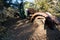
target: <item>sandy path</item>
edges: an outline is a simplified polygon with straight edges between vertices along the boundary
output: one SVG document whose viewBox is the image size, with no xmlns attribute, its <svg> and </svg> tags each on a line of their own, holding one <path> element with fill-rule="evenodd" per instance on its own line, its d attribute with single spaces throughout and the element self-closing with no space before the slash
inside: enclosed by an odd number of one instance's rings
<svg viewBox="0 0 60 40">
<path fill-rule="evenodd" d="M 37 33 L 34 34 L 34 36 L 32 36 L 35 31 L 37 28 L 36 27 L 32 27 L 32 23 L 28 23 L 27 24 L 28 20 L 26 22 L 26 18 L 25 20 L 18 20 L 18 21 L 14 19 L 13 18 L 13 22 L 11 19 L 10 21 L 12 22 L 8 23 L 10 22 L 6 22 L 4 25 L 4 27 L 9 28 L 5 30 L 7 31 L 5 33 L 6 35 L 2 37 L 1 38 L 0 36 L 1 40 L 28 40 L 30 36 L 31 37 L 35 39 L 33 40 L 60 40 L 60 31 L 56 29 L 54 30 L 52 30 L 48 28 L 44 29 L 46 30 L 40 31 L 39 32 L 40 27 L 37 32 Z M 34 39 L 29 39 L 32 40 Z M 15 20 L 16 21 L 14 21 L 14 20 Z M 35 35 L 36 35 L 36 36 L 35 37 Z"/>
</svg>

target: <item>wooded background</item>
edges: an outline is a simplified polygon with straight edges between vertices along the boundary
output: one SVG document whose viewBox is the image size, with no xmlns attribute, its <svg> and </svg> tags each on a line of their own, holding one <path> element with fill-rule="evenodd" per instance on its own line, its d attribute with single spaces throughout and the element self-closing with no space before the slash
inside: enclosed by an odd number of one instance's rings
<svg viewBox="0 0 60 40">
<path fill-rule="evenodd" d="M 50 13 L 58 15 L 57 14 L 59 15 L 60 13 L 60 0 L 34 0 L 34 2 L 30 2 L 22 0 L 19 0 L 20 1 L 21 1 L 19 4 L 18 0 L 17 0 L 15 1 L 17 2 L 12 3 L 12 0 L 0 0 L 0 10 L 2 10 L 5 6 L 6 9 L 11 8 L 9 10 L 13 9 L 16 10 L 16 8 L 19 13 L 20 11 L 20 17 L 22 14 L 25 18 L 25 14 L 26 15 L 28 14 L 24 13 L 26 9 L 31 8 L 33 8 L 40 11 L 50 12 Z M 22 10 L 21 11 L 21 9 L 22 9 Z"/>
</svg>

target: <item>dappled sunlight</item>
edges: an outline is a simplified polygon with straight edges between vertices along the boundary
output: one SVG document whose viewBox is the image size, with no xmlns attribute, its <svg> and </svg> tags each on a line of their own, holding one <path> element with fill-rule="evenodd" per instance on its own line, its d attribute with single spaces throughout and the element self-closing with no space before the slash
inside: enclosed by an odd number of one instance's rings
<svg viewBox="0 0 60 40">
<path fill-rule="evenodd" d="M 0 0 L 0 40 L 60 40 L 60 1 L 58 0 Z"/>
<path fill-rule="evenodd" d="M 26 23 L 26 21 L 30 21 L 25 19 L 25 20 L 16 20 L 16 19 L 14 19 L 15 21 L 12 20 L 9 20 L 10 22 L 7 22 L 6 24 L 4 24 L 5 28 L 8 27 L 8 30 L 6 30 L 6 33 L 7 33 L 8 37 L 5 37 L 8 38 L 8 40 L 10 39 L 11 40 L 12 39 L 12 40 L 48 40 L 48 39 L 50 40 L 51 39 L 52 40 L 53 39 L 54 40 L 55 38 L 58 39 L 60 37 L 59 35 L 60 35 L 60 31 L 57 30 L 55 29 L 55 30 L 52 30 L 47 27 L 46 29 L 44 25 L 45 21 L 44 17 L 41 17 L 39 16 L 35 18 L 34 22 L 28 22 Z M 9 23 L 11 22 L 12 24 Z M 51 37 L 53 37 L 51 38 Z M 42 18 L 42 19 L 41 19 Z M 7 24 L 8 23 L 8 24 Z M 8 26 L 7 26 L 8 25 Z"/>
<path fill-rule="evenodd" d="M 42 23 L 42 21 L 45 22 L 45 20 L 44 17 L 40 17 L 40 16 L 36 17 L 36 19 L 34 20 L 34 24 L 37 24 L 38 25 L 37 28 L 35 29 L 35 32 L 30 37 L 29 40 L 46 40 L 47 38 L 45 38 L 48 37 L 46 36 L 47 33 L 46 33 L 46 29 L 44 29 L 44 23 Z M 38 18 L 40 18 L 39 20 Z M 41 19 L 41 18 L 43 18 Z M 42 20 L 43 19 L 43 20 Z"/>
</svg>

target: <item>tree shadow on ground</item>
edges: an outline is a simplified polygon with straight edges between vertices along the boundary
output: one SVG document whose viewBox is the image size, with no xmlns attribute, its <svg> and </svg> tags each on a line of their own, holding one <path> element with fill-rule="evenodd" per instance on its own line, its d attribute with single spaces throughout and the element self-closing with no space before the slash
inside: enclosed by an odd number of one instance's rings
<svg viewBox="0 0 60 40">
<path fill-rule="evenodd" d="M 26 23 L 25 24 L 26 20 L 14 19 L 13 18 L 8 20 L 3 24 L 5 25 L 1 25 L 7 28 L 4 30 L 7 30 L 3 32 L 5 32 L 3 36 L 3 33 L 1 37 L 0 35 L 0 39 L 2 40 L 28 40 L 29 39 L 32 34 L 33 36 L 33 34 L 37 28 L 36 25 L 33 25 L 33 23 Z M 52 30 L 47 27 L 45 28 L 46 30 L 46 34 L 47 32 L 46 37 L 47 35 L 47 40 L 60 40 L 60 31 L 56 28 L 55 24 L 54 27 L 55 25 L 54 30 Z M 20 26 L 20 23 L 24 23 L 22 24 Z M 31 26 L 32 24 L 33 26 Z M 17 27 L 17 25 L 18 25 L 18 26 Z M 6 35 L 5 36 L 5 34 L 6 34 Z M 39 36 L 39 38 L 40 38 L 40 37 Z M 3 39 L 1 39 L 1 38 L 2 38 Z"/>
<path fill-rule="evenodd" d="M 53 30 L 47 27 L 46 26 L 46 30 L 47 40 L 60 40 L 60 32 L 57 27 L 59 26 L 56 27 L 56 25 L 51 26 L 55 28 Z M 59 27 L 59 29 L 60 29 L 60 28 Z"/>
<path fill-rule="evenodd" d="M 14 25 L 15 25 L 15 23 L 19 20 L 14 18 L 9 18 L 9 19 L 3 22 L 1 22 L 0 27 L 0 39 L 2 40 L 3 38 L 3 37 L 7 36 L 7 33 L 6 33 L 10 28 L 11 27 Z"/>
<path fill-rule="evenodd" d="M 4 29 L 1 33 L 3 32 L 4 34 L 0 35 L 0 39 L 3 40 L 24 40 L 29 39 L 29 36 L 34 32 L 36 28 L 31 26 L 33 24 L 29 23 L 26 23 L 27 20 L 24 20 L 23 18 L 23 20 L 11 18 L 11 19 L 8 20 L 3 23 L 5 24 L 1 25 L 7 29 Z M 24 23 L 22 24 L 20 25 L 20 23 Z M 18 24 L 19 26 L 17 26 Z M 6 33 L 4 33 L 4 32 L 5 32 Z"/>
<path fill-rule="evenodd" d="M 60 30 L 57 29 L 59 28 L 60 29 L 58 25 L 54 25 L 56 24 L 54 22 L 50 20 L 51 21 L 46 20 L 45 22 L 45 26 L 47 38 L 47 40 L 60 40 Z"/>
</svg>

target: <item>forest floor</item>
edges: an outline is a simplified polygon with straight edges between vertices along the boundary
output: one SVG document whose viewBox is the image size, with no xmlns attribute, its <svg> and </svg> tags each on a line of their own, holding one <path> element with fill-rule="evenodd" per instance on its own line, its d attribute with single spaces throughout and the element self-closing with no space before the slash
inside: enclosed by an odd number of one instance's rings
<svg viewBox="0 0 60 40">
<path fill-rule="evenodd" d="M 33 32 L 30 30 L 32 30 L 32 26 L 31 28 L 32 24 L 32 23 L 28 21 L 30 20 L 24 19 L 23 20 L 17 19 L 12 19 L 14 18 L 8 20 L 3 24 L 5 25 L 0 26 L 0 40 L 26 40 L 29 38 L 30 34 L 31 36 Z M 47 28 L 45 32 L 45 30 L 42 32 L 41 30 L 41 33 L 45 33 L 47 34 L 43 35 L 45 34 L 41 35 L 43 36 L 38 38 L 41 38 L 41 40 L 60 40 L 60 28 L 59 27 L 56 29 L 52 30 L 48 28 Z M 44 39 L 44 37 L 45 36 L 47 36 L 45 38 L 48 38 L 46 39 Z M 39 39 L 34 39 L 37 40 Z M 58 29 L 59 29 L 59 30 L 58 31 Z M 27 39 L 26 39 L 26 38 L 27 38 Z"/>
</svg>

